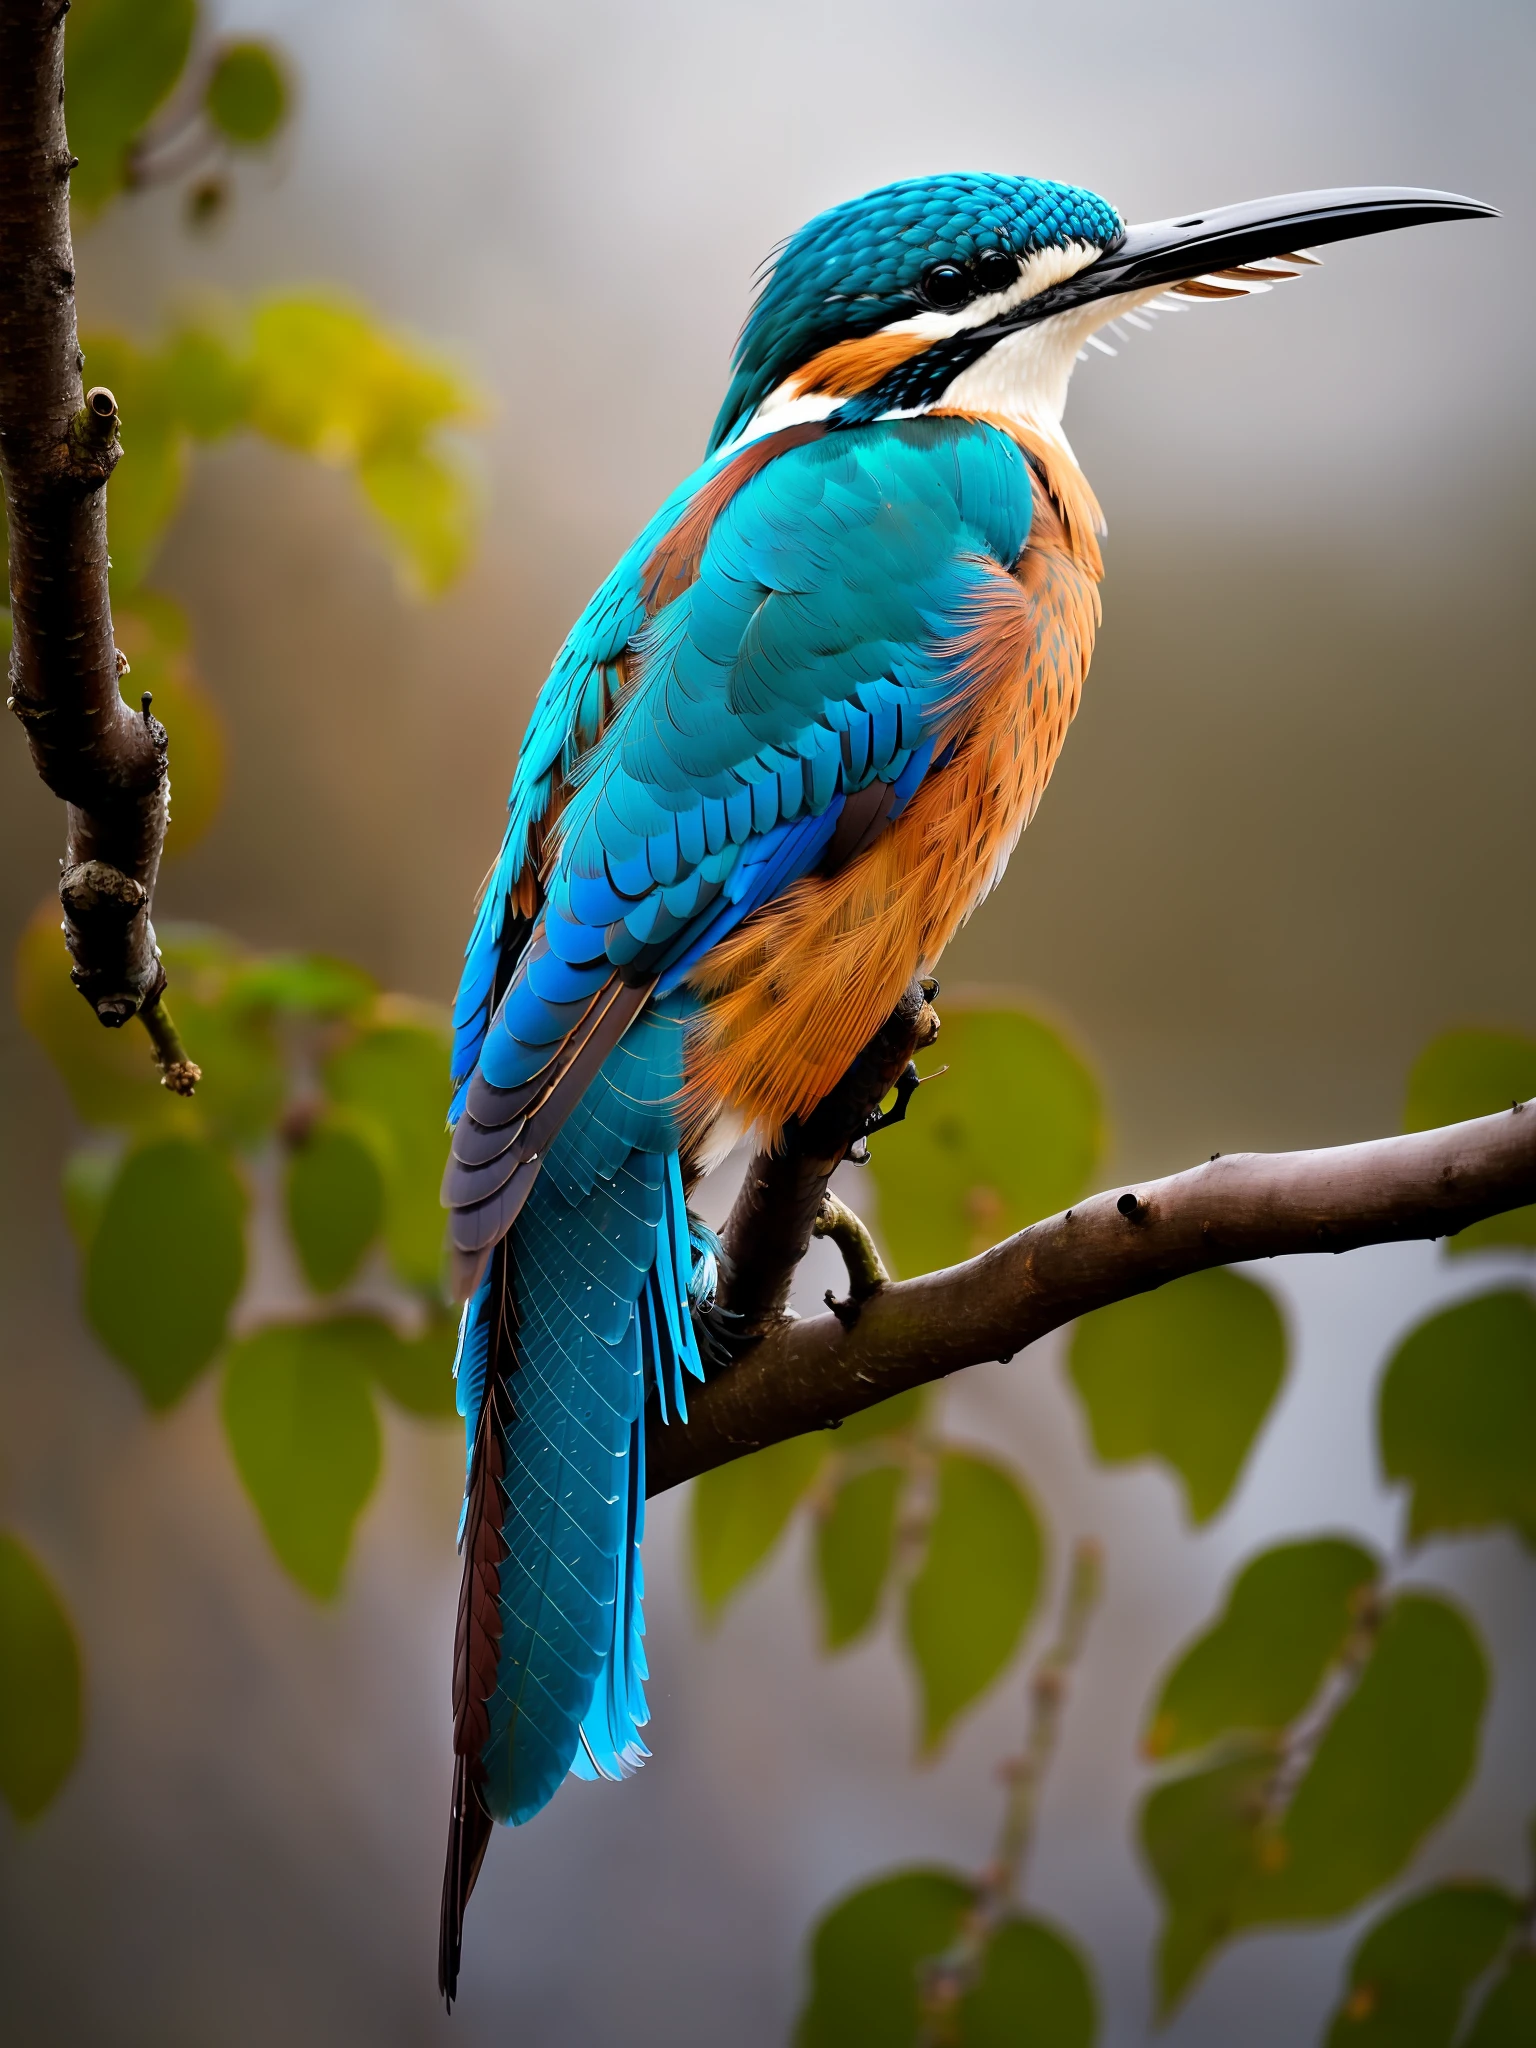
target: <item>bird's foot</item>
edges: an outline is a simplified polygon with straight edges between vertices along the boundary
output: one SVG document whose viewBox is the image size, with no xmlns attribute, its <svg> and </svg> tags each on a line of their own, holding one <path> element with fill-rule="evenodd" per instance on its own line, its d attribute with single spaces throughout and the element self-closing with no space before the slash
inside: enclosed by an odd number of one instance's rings
<svg viewBox="0 0 1536 2048">
<path fill-rule="evenodd" d="M 909 1061 L 895 1082 L 895 1100 L 890 1109 L 873 1113 L 866 1121 L 862 1130 L 849 1146 L 845 1155 L 849 1162 L 862 1165 L 870 1161 L 867 1141 L 870 1136 L 904 1121 L 911 1101 L 922 1082 L 914 1061 Z"/>
</svg>

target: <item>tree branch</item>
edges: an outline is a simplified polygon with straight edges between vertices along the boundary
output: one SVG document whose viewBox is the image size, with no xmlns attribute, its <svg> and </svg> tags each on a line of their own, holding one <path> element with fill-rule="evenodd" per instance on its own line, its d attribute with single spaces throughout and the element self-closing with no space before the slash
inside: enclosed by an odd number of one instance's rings
<svg viewBox="0 0 1536 2048">
<path fill-rule="evenodd" d="M 653 1494 L 757 1449 L 839 1421 L 888 1397 L 988 1359 L 1004 1360 L 1077 1316 L 1193 1272 L 1239 1261 L 1449 1235 L 1485 1217 L 1536 1200 L 1536 1105 L 1536 1099 L 1493 1116 L 1425 1132 L 1331 1149 L 1283 1154 L 1233 1154 L 1136 1188 L 1101 1193 L 957 1267 L 881 1288 L 867 1299 L 851 1329 L 832 1314 L 778 1324 L 742 1359 L 691 1396 L 687 1427 L 654 1425 L 647 1434 L 648 1490 Z"/>
<path fill-rule="evenodd" d="M 21 720 L 40 778 L 67 805 L 67 846 L 59 885 L 74 981 L 104 1024 L 115 1027 L 157 1005 L 165 983 L 149 914 L 168 820 L 167 739 L 145 696 L 137 712 L 122 699 L 109 600 L 105 486 L 119 455 L 117 402 L 104 387 L 82 394 L 69 214 L 70 157 L 64 121 L 64 0 L 0 0 L 0 460 L 8 511 L 13 629 L 9 706 Z M 190 1092 L 185 1058 L 169 1084 Z"/>
</svg>

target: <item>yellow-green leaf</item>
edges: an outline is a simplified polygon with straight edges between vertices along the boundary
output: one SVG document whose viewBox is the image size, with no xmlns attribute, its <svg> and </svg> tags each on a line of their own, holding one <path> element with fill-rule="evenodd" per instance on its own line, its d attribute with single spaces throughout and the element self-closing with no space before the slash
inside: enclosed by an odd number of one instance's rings
<svg viewBox="0 0 1536 2048">
<path fill-rule="evenodd" d="M 291 96 L 285 68 L 277 52 L 270 45 L 253 39 L 228 43 L 219 54 L 207 84 L 203 102 L 210 121 L 226 140 L 242 147 L 257 147 L 271 140 L 286 119 Z"/>
<path fill-rule="evenodd" d="M 51 1582 L 29 1550 L 14 1536 L 0 1531 L 0 1794 L 18 1822 L 32 1821 L 48 1806 L 69 1774 L 78 1753 L 81 1731 L 81 1677 L 79 1653 L 70 1621 Z"/>
<path fill-rule="evenodd" d="M 280 1562 L 297 1582 L 318 1599 L 329 1599 L 338 1592 L 355 1524 L 376 1482 L 380 1459 L 380 1433 L 365 1367 L 359 1360 L 352 1318 L 331 1323 L 274 1325 L 231 1348 L 224 1379 L 222 1414 L 237 1468 Z"/>
<path fill-rule="evenodd" d="M 716 1619 L 729 1598 L 766 1561 L 820 1469 L 829 1445 L 825 1431 L 791 1439 L 707 1472 L 693 1483 L 690 1538 L 694 1585 L 707 1620 Z"/>
<path fill-rule="evenodd" d="M 457 1320 L 439 1313 L 430 1317 L 420 1337 L 404 1339 L 388 1326 L 368 1318 L 372 1326 L 358 1354 L 377 1385 L 405 1412 L 427 1420 L 457 1419 L 455 1384 L 452 1371 L 457 1337 Z"/>
<path fill-rule="evenodd" d="M 1287 1340 L 1280 1312 L 1267 1290 L 1230 1270 L 1216 1269 L 1189 1276 L 1082 1317 L 1073 1335 L 1069 1371 L 1089 1417 L 1095 1452 L 1107 1464 L 1156 1455 L 1182 1478 L 1192 1522 L 1205 1523 L 1227 1501 L 1284 1378 Z"/>
<path fill-rule="evenodd" d="M 1358 1621 L 1360 1596 L 1378 1582 L 1380 1562 L 1357 1544 L 1335 1537 L 1279 1545 L 1253 1558 L 1234 1581 L 1222 1614 L 1180 1657 L 1159 1690 L 1143 1740 L 1146 1754 L 1157 1759 L 1198 1749 L 1227 1734 L 1277 1732 L 1303 1712 Z"/>
<path fill-rule="evenodd" d="M 1326 2048 L 1453 2048 L 1469 1990 L 1493 1962 L 1520 1919 L 1519 1901 L 1492 1884 L 1453 1881 L 1410 1899 L 1368 1929 L 1352 1955 L 1346 1990 L 1326 2036 Z"/>
<path fill-rule="evenodd" d="M 880 1195 L 880 1235 L 900 1272 L 919 1273 L 961 1261 L 1077 1199 L 1088 1187 L 1103 1144 L 1103 1114 L 1098 1088 L 1086 1064 L 1058 1033 L 1039 1020 L 1010 1009 L 968 1009 L 944 1004 L 941 1042 L 924 1064 L 947 1062 L 948 1071 L 918 1092 L 904 1123 L 871 1142 L 871 1167 Z"/>
<path fill-rule="evenodd" d="M 1404 1119 L 1406 1131 L 1427 1129 L 1494 1113 L 1536 1096 L 1536 1039 L 1507 1032 L 1469 1029 L 1442 1034 L 1422 1052 L 1410 1073 Z M 1473 1224 L 1447 1241 L 1447 1250 L 1454 1254 L 1505 1246 L 1536 1249 L 1536 1205 L 1529 1205 Z"/>
<path fill-rule="evenodd" d="M 319 1120 L 294 1141 L 287 1168 L 286 1199 L 288 1225 L 307 1279 L 316 1292 L 331 1293 L 351 1279 L 380 1230 L 385 1205 L 384 1175 L 366 1123 L 334 1113 Z"/>
<path fill-rule="evenodd" d="M 223 720 L 185 654 L 185 622 L 174 605 L 147 592 L 135 591 L 131 602 L 115 606 L 114 620 L 118 645 L 131 664 L 121 686 L 126 699 L 137 707 L 146 691 L 153 695 L 153 714 L 166 727 L 170 748 L 171 807 L 164 857 L 180 857 L 203 837 L 221 804 L 225 780 L 227 747 Z"/>
<path fill-rule="evenodd" d="M 1037 1602 L 1043 1566 L 1044 1542 L 1037 1515 L 1014 1476 L 995 1462 L 966 1452 L 946 1451 L 940 1456 L 936 1505 L 923 1564 L 907 1589 L 906 1639 L 919 1682 L 922 1704 L 922 1749 L 933 1751 L 957 1717 L 997 1679 L 1015 1655 Z"/>
<path fill-rule="evenodd" d="M 126 182 L 128 146 L 170 94 L 185 65 L 196 19 L 196 0 L 73 0 L 66 24 L 66 117 L 71 150 L 81 159 L 72 178 L 72 201 L 86 215 L 100 208 Z"/>
<path fill-rule="evenodd" d="M 1410 1486 L 1409 1534 L 1416 1543 L 1434 1534 L 1509 1525 L 1536 1550 L 1536 1301 L 1522 1289 L 1490 1292 L 1428 1318 L 1408 1335 L 1390 1361 L 1379 1396 L 1379 1437 L 1386 1476 Z"/>
<path fill-rule="evenodd" d="M 392 1264 L 402 1280 L 425 1289 L 437 1288 L 444 1240 L 444 1216 L 438 1196 L 449 1141 L 444 1120 L 450 1094 L 448 1076 L 450 1041 L 446 1027 L 391 1019 L 387 1011 L 383 1021 L 340 1049 L 325 1066 L 325 1082 L 332 1101 L 371 1120 L 384 1147 L 386 1201 L 385 1242 Z"/>
<path fill-rule="evenodd" d="M 133 1375 L 151 1406 L 162 1410 L 176 1401 L 219 1350 L 244 1274 L 244 1189 L 229 1163 L 213 1145 L 195 1138 L 173 1137 L 150 1141 L 128 1154 L 111 1187 L 86 1259 L 85 1290 L 88 1318 L 107 1350 Z"/>
<path fill-rule="evenodd" d="M 121 422 L 122 454 L 107 488 L 108 533 L 114 598 L 137 587 L 153 562 L 166 529 L 180 504 L 186 481 L 186 436 L 157 356 L 116 332 L 90 331 L 82 337 L 87 385 L 107 385 L 116 396 Z"/>
<path fill-rule="evenodd" d="M 917 2048 L 920 2007 L 920 1968 L 950 1947 L 973 1896 L 972 1888 L 951 1872 L 940 1869 L 915 1869 L 893 1874 L 846 1895 L 829 1910 L 812 1933 L 809 1996 L 795 2032 L 796 2048 Z"/>
<path fill-rule="evenodd" d="M 815 1563 L 822 1610 L 824 1647 L 832 1652 L 851 1644 L 874 1623 L 892 1561 L 897 1513 L 904 1475 L 898 1466 L 879 1466 L 843 1480 L 817 1527 Z"/>
</svg>

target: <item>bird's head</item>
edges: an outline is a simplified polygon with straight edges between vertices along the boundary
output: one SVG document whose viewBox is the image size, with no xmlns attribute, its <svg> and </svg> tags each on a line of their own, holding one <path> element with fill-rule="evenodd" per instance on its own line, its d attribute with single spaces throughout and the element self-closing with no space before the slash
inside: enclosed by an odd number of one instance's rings
<svg viewBox="0 0 1536 2048">
<path fill-rule="evenodd" d="M 833 418 L 842 425 L 945 407 L 1004 414 L 1059 439 L 1070 369 L 1101 326 L 1168 298 L 1222 299 L 1264 289 L 1314 259 L 1295 253 L 1318 244 L 1431 221 L 1491 215 L 1494 209 L 1454 195 L 1403 188 L 1364 188 L 1294 194 L 1128 229 L 1110 203 L 1086 189 L 1031 178 L 956 173 L 887 185 L 814 218 L 776 254 L 738 344 L 732 381 L 711 437 L 711 448 L 797 421 Z"/>
</svg>

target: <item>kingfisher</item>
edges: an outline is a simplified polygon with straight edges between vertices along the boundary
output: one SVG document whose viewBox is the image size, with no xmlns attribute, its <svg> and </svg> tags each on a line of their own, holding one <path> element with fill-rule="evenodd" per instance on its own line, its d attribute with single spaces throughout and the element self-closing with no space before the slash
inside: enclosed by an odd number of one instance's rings
<svg viewBox="0 0 1536 2048">
<path fill-rule="evenodd" d="M 1237 299 L 1297 275 L 1318 245 L 1400 227 L 1493 214 L 1459 195 L 1397 187 L 1304 192 L 1131 228 L 1093 191 L 1029 177 L 962 173 L 894 182 L 815 217 L 778 251 L 747 318 L 704 461 L 662 504 L 580 615 L 541 689 L 514 770 L 505 835 L 478 904 L 456 1004 L 451 1151 L 443 1185 L 461 1324 L 455 1372 L 468 1449 L 454 1674 L 454 1776 L 438 1977 L 450 2007 L 457 1988 L 464 1913 L 494 1822 L 528 1821 L 567 1777 L 621 1779 L 647 1757 L 641 1562 L 646 1414 L 685 1428 L 688 1381 L 703 1378 L 720 1247 L 688 1207 L 695 1182 L 744 1134 L 769 1147 L 820 1101 L 995 883 L 1044 791 L 1078 705 L 1099 618 L 1102 515 L 1061 426 L 1073 365 L 1108 325 L 1182 302 Z"/>
</svg>

